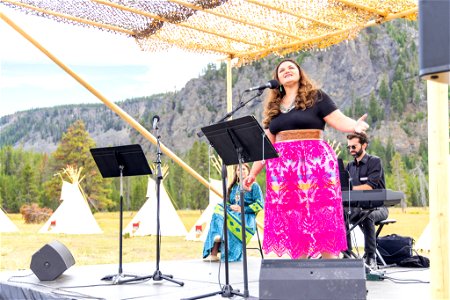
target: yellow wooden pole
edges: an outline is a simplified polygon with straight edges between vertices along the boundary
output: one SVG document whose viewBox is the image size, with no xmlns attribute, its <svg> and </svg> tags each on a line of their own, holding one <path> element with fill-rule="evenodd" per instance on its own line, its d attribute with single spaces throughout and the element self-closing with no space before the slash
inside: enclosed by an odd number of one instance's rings
<svg viewBox="0 0 450 300">
<path fill-rule="evenodd" d="M 233 110 L 232 95 L 232 57 L 228 56 L 226 60 L 226 71 L 227 75 L 226 80 L 226 109 L 227 113 L 231 112 Z M 234 175 L 234 170 L 233 166 L 228 166 L 227 169 L 227 181 L 230 183 Z M 229 120 L 233 119 L 232 115 Z"/>
<path fill-rule="evenodd" d="M 104 97 L 101 93 L 96 90 L 89 84 L 64 64 L 40 44 L 18 26 L 2 12 L 0 12 L 0 18 L 4 21 L 25 38 L 41 51 L 54 62 L 95 96 L 100 100 L 120 117 L 140 133 L 148 140 L 152 143 L 156 145 L 157 141 L 155 137 L 145 128 L 141 125 L 128 114 L 118 106 Z M 217 190 L 205 179 L 183 161 L 175 154 L 161 143 L 161 151 L 169 157 L 201 183 L 205 186 L 209 188 L 220 197 L 222 197 L 222 193 Z"/>
<path fill-rule="evenodd" d="M 229 55 L 227 58 L 226 64 L 227 62 L 227 77 L 226 81 L 227 101 L 227 113 L 232 111 L 233 107 L 232 106 L 232 65 L 231 58 Z"/>
<path fill-rule="evenodd" d="M 429 173 L 429 200 L 431 232 L 431 251 L 430 255 L 431 279 L 431 299 L 450 299 L 450 290 L 449 276 L 450 270 L 449 261 L 450 257 L 449 248 L 450 233 L 449 228 L 449 169 L 449 133 L 448 100 L 448 84 L 444 84 L 428 80 L 427 85 L 428 123 L 428 151 Z"/>
</svg>

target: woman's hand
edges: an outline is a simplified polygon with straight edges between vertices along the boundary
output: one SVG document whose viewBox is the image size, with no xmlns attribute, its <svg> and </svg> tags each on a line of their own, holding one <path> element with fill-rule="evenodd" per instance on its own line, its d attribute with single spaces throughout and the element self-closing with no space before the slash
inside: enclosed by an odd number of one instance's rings
<svg viewBox="0 0 450 300">
<path fill-rule="evenodd" d="M 251 189 L 251 185 L 255 182 L 255 176 L 251 174 L 250 174 L 245 178 L 244 178 L 243 182 L 243 186 L 245 190 L 249 191 Z"/>
<path fill-rule="evenodd" d="M 234 204 L 232 205 L 230 205 L 230 209 L 235 212 L 241 212 L 241 208 L 240 205 Z"/>
<path fill-rule="evenodd" d="M 243 184 L 242 186 L 244 190 L 248 192 L 251 191 L 251 187 L 253 183 L 249 185 L 247 185 Z"/>
<path fill-rule="evenodd" d="M 365 114 L 357 120 L 354 129 L 354 131 L 357 133 L 365 132 L 369 127 L 369 126 L 365 121 L 365 120 L 367 117 L 367 113 Z"/>
<path fill-rule="evenodd" d="M 365 121 L 366 117 L 367 119 L 367 114 L 364 114 L 362 117 L 355 121 L 355 120 L 346 116 L 338 109 L 324 117 L 324 121 L 329 125 L 334 128 L 340 131 L 349 133 L 356 132 L 360 133 L 365 131 L 370 127 Z"/>
</svg>

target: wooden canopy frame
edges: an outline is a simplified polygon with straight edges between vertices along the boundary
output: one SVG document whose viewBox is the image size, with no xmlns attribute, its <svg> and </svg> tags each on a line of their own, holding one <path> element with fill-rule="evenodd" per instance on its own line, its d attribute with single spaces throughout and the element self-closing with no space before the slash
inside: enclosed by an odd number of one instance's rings
<svg viewBox="0 0 450 300">
<path fill-rule="evenodd" d="M 189 51 L 211 53 L 233 59 L 235 65 L 241 65 L 264 57 L 273 53 L 282 55 L 297 51 L 324 48 L 348 39 L 354 38 L 361 29 L 397 18 L 415 19 L 417 14 L 417 3 L 413 0 L 361 0 L 357 1 L 343 0 L 172 0 L 146 1 L 106 0 L 74 0 L 70 1 L 40 0 L 1 0 L 0 3 L 27 13 L 49 18 L 55 21 L 96 28 L 128 36 L 135 39 L 142 50 L 159 51 L 174 47 Z"/>
</svg>

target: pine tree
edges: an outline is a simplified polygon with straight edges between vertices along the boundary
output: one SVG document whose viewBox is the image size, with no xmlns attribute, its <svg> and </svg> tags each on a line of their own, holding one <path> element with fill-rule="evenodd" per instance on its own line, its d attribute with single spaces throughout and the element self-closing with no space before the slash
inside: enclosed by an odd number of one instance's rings
<svg viewBox="0 0 450 300">
<path fill-rule="evenodd" d="M 27 161 L 21 171 L 20 180 L 20 189 L 18 192 L 21 196 L 21 200 L 29 205 L 33 202 L 39 202 L 39 195 L 37 183 L 36 184 L 37 173 L 33 166 Z"/>
<path fill-rule="evenodd" d="M 403 112 L 404 107 L 402 97 L 402 92 L 400 87 L 399 82 L 394 82 L 393 85 L 391 97 L 391 105 L 393 106 L 394 110 L 400 114 Z"/>
<path fill-rule="evenodd" d="M 396 151 L 390 162 L 391 169 L 392 171 L 393 187 L 395 190 L 402 191 L 406 192 L 407 186 L 405 180 L 406 179 L 408 175 L 405 169 L 405 167 L 400 154 Z M 402 198 L 401 203 L 402 211 L 406 208 L 407 204 L 407 200 Z"/>
<path fill-rule="evenodd" d="M 380 86 L 379 91 L 379 95 L 381 99 L 381 100 L 386 101 L 389 97 L 389 87 L 385 76 L 383 76 Z"/>
<path fill-rule="evenodd" d="M 382 110 L 375 96 L 374 92 L 372 92 L 370 96 L 368 112 L 369 117 L 372 124 L 376 122 L 381 119 L 382 114 Z"/>
<path fill-rule="evenodd" d="M 403 108 L 405 108 L 407 103 L 407 97 L 408 99 L 407 92 L 404 86 L 403 81 L 399 81 L 398 83 L 399 91 L 399 100 L 401 101 Z"/>
<path fill-rule="evenodd" d="M 163 181 L 167 190 L 173 201 L 177 204 L 180 209 L 204 209 L 209 203 L 209 190 L 179 166 L 170 160 L 168 163 L 169 169 L 169 173 L 166 180 Z M 188 152 L 184 155 L 183 159 L 189 166 L 195 170 L 204 178 L 219 178 L 219 176 L 213 165 L 209 165 L 209 153 L 208 144 L 199 142 L 196 141 Z"/>
<path fill-rule="evenodd" d="M 86 130 L 83 121 L 78 120 L 68 128 L 66 133 L 64 133 L 60 142 L 56 150 L 52 155 L 52 160 L 51 169 L 56 175 L 69 165 L 74 166 L 78 168 L 82 167 L 84 173 L 83 188 L 89 201 L 94 202 L 96 207 L 101 210 L 113 208 L 114 204 L 108 197 L 110 193 L 109 186 L 110 182 L 103 179 L 99 172 L 90 152 L 90 149 L 95 147 L 95 143 Z M 58 176 L 54 176 L 46 185 L 47 194 L 50 198 L 49 201 L 57 201 L 61 185 L 61 180 Z"/>
<path fill-rule="evenodd" d="M 427 206 L 428 202 L 428 181 L 422 169 L 423 169 L 422 163 L 419 158 L 416 162 L 415 167 L 414 169 L 410 170 L 410 172 L 412 176 L 408 176 L 411 178 L 414 178 L 416 182 L 417 183 L 415 187 L 414 187 L 418 194 L 418 200 L 414 205 L 425 207 Z"/>
<path fill-rule="evenodd" d="M 386 160 L 386 152 L 385 148 L 382 144 L 380 140 L 376 138 L 375 138 L 370 141 L 370 148 L 369 152 L 374 155 L 379 156 L 382 161 L 384 166 L 385 172 L 386 170 L 386 165 L 389 161 Z"/>
<path fill-rule="evenodd" d="M 353 117 L 358 118 L 367 112 L 367 109 L 365 105 L 362 101 L 361 98 L 357 98 L 355 102 L 354 113 Z"/>
<path fill-rule="evenodd" d="M 138 176 L 134 177 L 127 177 L 130 178 L 131 186 L 131 196 L 130 207 L 127 209 L 135 210 L 139 210 L 145 202 L 147 199 L 146 194 L 147 196 L 147 190 L 148 180 L 149 180 L 147 176 Z"/>
<path fill-rule="evenodd" d="M 387 162 L 386 170 L 384 170 L 388 173 L 392 172 L 392 168 L 390 163 L 389 163 L 392 159 L 395 153 L 395 147 L 391 136 L 389 136 L 388 141 L 385 148 L 385 162 Z"/>
</svg>

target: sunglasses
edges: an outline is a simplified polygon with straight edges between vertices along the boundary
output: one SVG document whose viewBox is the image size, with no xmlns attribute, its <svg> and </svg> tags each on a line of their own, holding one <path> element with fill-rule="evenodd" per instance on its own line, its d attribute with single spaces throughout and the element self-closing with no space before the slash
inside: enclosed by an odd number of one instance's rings
<svg viewBox="0 0 450 300">
<path fill-rule="evenodd" d="M 351 150 L 349 149 L 355 150 L 357 146 L 353 145 L 345 147 L 348 149 L 346 150 Z"/>
</svg>

